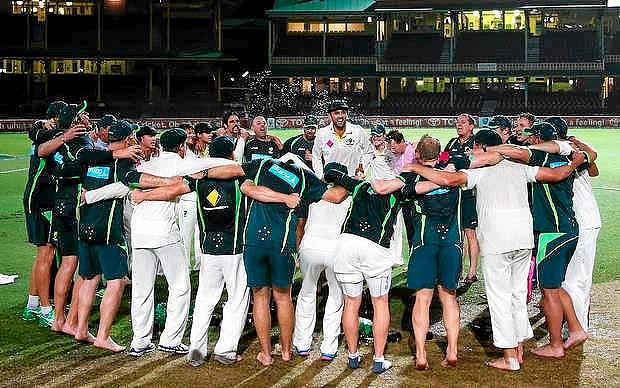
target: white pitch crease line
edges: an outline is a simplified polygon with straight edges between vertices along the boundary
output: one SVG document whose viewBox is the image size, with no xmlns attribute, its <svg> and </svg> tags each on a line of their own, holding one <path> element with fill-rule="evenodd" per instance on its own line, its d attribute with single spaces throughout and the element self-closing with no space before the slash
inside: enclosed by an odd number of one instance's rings
<svg viewBox="0 0 620 388">
<path fill-rule="evenodd" d="M 186 356 L 181 356 L 170 361 L 154 369 L 140 378 L 130 383 L 127 387 L 135 387 L 142 386 L 146 385 L 159 377 L 163 374 L 170 369 L 184 365 L 187 361 Z"/>
<path fill-rule="evenodd" d="M 270 366 L 266 366 L 257 372 L 238 383 L 233 386 L 233 388 L 236 388 L 241 386 L 247 382 L 253 379 L 266 371 L 270 369 Z"/>
<path fill-rule="evenodd" d="M 69 372 L 52 379 L 41 387 L 49 387 L 64 386 L 68 384 L 72 379 L 89 371 L 94 369 L 98 369 L 121 359 L 127 356 L 122 354 L 114 354 L 109 356 L 101 358 L 91 361 L 84 365 L 79 366 Z"/>
<path fill-rule="evenodd" d="M 0 174 L 5 174 L 17 172 L 26 171 L 30 168 L 19 168 L 21 169 L 8 170 L 4 171 L 0 171 Z"/>
<path fill-rule="evenodd" d="M 139 370 L 143 366 L 147 365 L 153 362 L 170 356 L 170 354 L 161 352 L 154 352 L 154 354 L 146 355 L 133 362 L 131 356 L 126 356 L 128 360 L 122 367 L 115 369 L 91 382 L 90 382 L 84 386 L 92 388 L 110 384 L 115 381 L 133 373 Z M 183 359 L 185 358 L 181 357 L 179 358 Z"/>
<path fill-rule="evenodd" d="M 386 387 L 397 387 L 402 385 L 402 380 L 403 372 L 408 366 L 412 364 L 413 360 L 413 356 L 392 356 L 386 354 L 386 359 L 392 362 L 393 365 L 391 369 L 378 376 L 376 380 L 369 384 L 369 387 L 375 387 L 379 388 Z"/>
<path fill-rule="evenodd" d="M 285 387 L 291 384 L 292 381 L 306 371 L 309 366 L 315 361 L 319 359 L 319 354 L 316 352 L 312 352 L 310 356 L 307 357 L 307 359 L 295 366 L 290 372 L 285 375 L 276 383 L 271 388 L 276 388 Z"/>
</svg>

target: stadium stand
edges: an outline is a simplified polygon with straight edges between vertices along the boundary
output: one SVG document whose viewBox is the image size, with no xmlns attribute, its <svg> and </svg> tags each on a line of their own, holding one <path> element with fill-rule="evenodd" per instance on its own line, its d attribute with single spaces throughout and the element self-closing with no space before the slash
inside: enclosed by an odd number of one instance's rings
<svg viewBox="0 0 620 388">
<path fill-rule="evenodd" d="M 70 55 L 91 53 L 92 54 L 96 53 L 97 49 L 97 32 L 96 28 L 97 18 L 94 16 L 68 16 L 48 15 L 48 47 L 50 51 L 58 53 L 66 53 Z M 71 28 L 66 28 L 66 26 L 71 26 Z"/>
<path fill-rule="evenodd" d="M 335 35 L 331 34 L 326 36 L 326 56 L 331 57 L 369 57 L 374 55 L 374 43 L 373 36 L 367 35 Z"/>
<path fill-rule="evenodd" d="M 547 30 L 543 35 L 540 44 L 540 57 L 542 62 L 575 62 L 592 61 L 600 59 L 599 45 L 596 31 L 588 30 Z"/>
<path fill-rule="evenodd" d="M 26 17 L 21 15 L 14 15 L 0 14 L 0 33 L 2 37 L 2 43 L 0 46 L 0 50 L 5 51 L 16 49 L 24 49 L 26 46 L 26 38 L 25 34 L 19 34 L 14 31 L 23 31 L 26 27 Z"/>
<path fill-rule="evenodd" d="M 288 34 L 279 36 L 276 45 L 274 56 L 291 57 L 318 57 L 322 56 L 322 49 L 323 37 L 319 35 L 313 35 L 305 36 L 299 35 Z"/>
<path fill-rule="evenodd" d="M 148 20 L 146 15 L 129 15 L 125 16 L 108 16 L 104 17 L 102 23 L 103 27 L 103 49 L 107 52 L 115 53 L 114 52 L 126 54 L 131 53 L 143 53 L 148 47 Z"/>
<path fill-rule="evenodd" d="M 525 49 L 525 38 L 523 32 L 517 31 L 465 31 L 458 35 L 456 41 L 456 53 L 455 62 L 460 63 L 499 62 L 520 62 L 524 61 Z"/>
<path fill-rule="evenodd" d="M 406 33 L 394 32 L 387 44 L 383 58 L 386 63 L 439 63 L 440 58 L 444 42 L 444 39 L 440 33 Z"/>
</svg>

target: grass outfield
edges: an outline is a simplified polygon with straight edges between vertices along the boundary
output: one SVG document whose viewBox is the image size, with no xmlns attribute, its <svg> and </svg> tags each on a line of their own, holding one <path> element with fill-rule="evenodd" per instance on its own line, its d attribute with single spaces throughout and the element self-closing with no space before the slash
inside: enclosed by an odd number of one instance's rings
<svg viewBox="0 0 620 388">
<path fill-rule="evenodd" d="M 4 253 L 0 262 L 0 273 L 21 275 L 15 284 L 0 287 L 0 367 L 7 367 L 32 363 L 75 350 L 77 346 L 69 338 L 57 336 L 46 330 L 36 329 L 36 335 L 32 335 L 31 324 L 24 324 L 19 318 L 27 294 L 28 278 L 35 250 L 27 241 L 23 219 L 22 196 L 28 163 L 27 156 L 30 146 L 25 134 L 0 134 L 0 220 L 0 245 Z M 595 192 L 603 219 L 603 227 L 599 236 L 597 258 L 594 277 L 596 283 L 620 279 L 620 248 L 615 240 L 620 233 L 620 223 L 616 221 L 620 216 L 620 151 L 620 131 L 611 129 L 583 129 L 572 132 L 597 148 L 599 156 L 598 163 L 601 175 L 594 179 Z M 117 324 L 114 326 L 112 335 L 122 343 L 128 343 L 131 336 L 127 302 L 124 302 Z M 408 139 L 416 139 L 426 132 L 438 137 L 444 145 L 454 134 L 454 129 L 435 129 L 429 130 L 409 129 L 404 131 Z M 299 133 L 299 131 L 272 131 L 284 139 Z M 90 348 L 84 352 L 95 354 L 102 354 L 98 351 Z M 7 158 L 3 155 L 9 155 L 15 158 Z M 15 356 L 16 351 L 21 355 Z"/>
</svg>

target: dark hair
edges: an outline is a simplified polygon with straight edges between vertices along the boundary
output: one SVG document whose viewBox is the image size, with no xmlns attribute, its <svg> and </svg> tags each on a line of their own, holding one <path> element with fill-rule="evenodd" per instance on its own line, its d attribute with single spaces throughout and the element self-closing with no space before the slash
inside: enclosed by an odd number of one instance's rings
<svg viewBox="0 0 620 388">
<path fill-rule="evenodd" d="M 186 130 L 193 127 L 191 123 L 185 122 L 187 123 L 182 123 L 178 126 L 182 129 L 186 131 L 188 131 Z"/>
<path fill-rule="evenodd" d="M 179 149 L 186 143 L 184 142 L 182 142 L 182 143 L 172 147 L 166 147 L 162 145 L 162 150 L 166 152 L 178 153 Z"/>
<path fill-rule="evenodd" d="M 536 116 L 528 112 L 523 112 L 517 116 L 518 120 L 519 118 L 523 118 L 529 121 L 531 126 L 536 120 Z"/>
<path fill-rule="evenodd" d="M 404 135 L 398 130 L 391 130 L 386 136 L 386 140 L 393 140 L 397 143 L 399 144 L 403 142 L 405 139 L 404 140 Z"/>
<path fill-rule="evenodd" d="M 227 125 L 228 119 L 233 115 L 238 117 L 239 119 L 240 117 L 240 115 L 235 111 L 229 111 L 225 112 L 222 118 L 222 126 Z"/>
<path fill-rule="evenodd" d="M 464 116 L 467 118 L 470 125 L 475 125 L 475 121 L 472 115 L 471 115 L 467 113 L 462 113 L 457 116 L 457 117 Z"/>
</svg>

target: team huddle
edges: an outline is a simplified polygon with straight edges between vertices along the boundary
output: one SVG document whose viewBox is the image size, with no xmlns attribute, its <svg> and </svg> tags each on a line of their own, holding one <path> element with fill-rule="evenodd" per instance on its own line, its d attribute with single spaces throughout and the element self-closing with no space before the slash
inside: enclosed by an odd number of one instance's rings
<svg viewBox="0 0 620 388">
<path fill-rule="evenodd" d="M 317 117 L 305 117 L 303 133 L 284 142 L 269 133 L 264 116 L 253 117 L 249 130 L 241 128 L 238 113 L 225 112 L 221 127 L 204 122 L 161 131 L 107 115 L 92 123 L 84 106 L 55 101 L 49 105 L 47 119 L 36 121 L 29 134 L 32 146 L 24 203 L 29 242 L 37 247 L 23 319 L 113 352 L 126 351 L 109 336 L 125 289 L 129 285 L 133 337 L 126 354 L 137 358 L 155 350 L 187 355 L 188 364 L 197 368 L 207 360 L 210 321 L 226 287 L 226 296 L 218 341 L 212 351 L 213 360 L 229 365 L 243 360 L 237 349 L 250 307 L 260 347 L 257 361 L 270 366 L 276 356 L 284 360 L 312 355 L 318 283 L 324 278 L 328 286 L 319 352 L 321 361 L 330 362 L 338 356 L 339 336 L 344 331 L 349 369 L 360 368 L 360 308 L 365 288 L 372 298 L 373 372 L 381 374 L 393 366 L 384 356 L 390 325 L 389 293 L 393 268 L 403 266 L 402 241 L 405 233 L 410 251 L 406 284 L 415 294 L 411 320 L 415 342 L 415 368 L 429 370 L 425 347 L 433 296 L 439 295 L 448 343 L 442 367 L 457 367 L 460 308 L 455 294 L 460 282 L 475 283 L 480 259 L 491 319 L 494 346 L 504 351 L 503 357 L 488 361 L 487 366 L 513 372 L 522 368 L 525 342 L 534 336 L 526 308 L 534 284 L 540 288 L 550 343 L 531 350 L 535 356 L 558 358 L 587 339 L 590 292 L 600 218 L 590 179 L 598 174 L 595 149 L 569 134 L 566 122 L 557 116 L 539 122 L 532 114 L 522 113 L 515 122 L 504 116 L 496 116 L 474 134 L 475 120 L 466 113 L 456 117 L 457 135 L 442 149 L 439 140 L 426 134 L 416 142 L 408 142 L 402 133 L 377 124 L 369 132 L 348 120 L 348 105 L 336 99 L 328 107 L 329 124 L 321 129 Z M 165 324 L 157 345 L 153 344 L 156 275 L 165 275 L 168 289 Z M 182 342 L 190 311 L 190 271 L 200 271 L 188 346 Z M 97 293 L 103 293 L 97 334 L 88 331 L 92 307 Z M 280 337 L 277 346 L 271 346 L 271 299 L 276 307 Z M 290 291 L 297 268 L 303 280 L 295 305 Z M 61 257 L 50 296 L 51 270 L 55 255 Z M 463 256 L 470 257 L 469 271 L 463 275 Z"/>
</svg>

